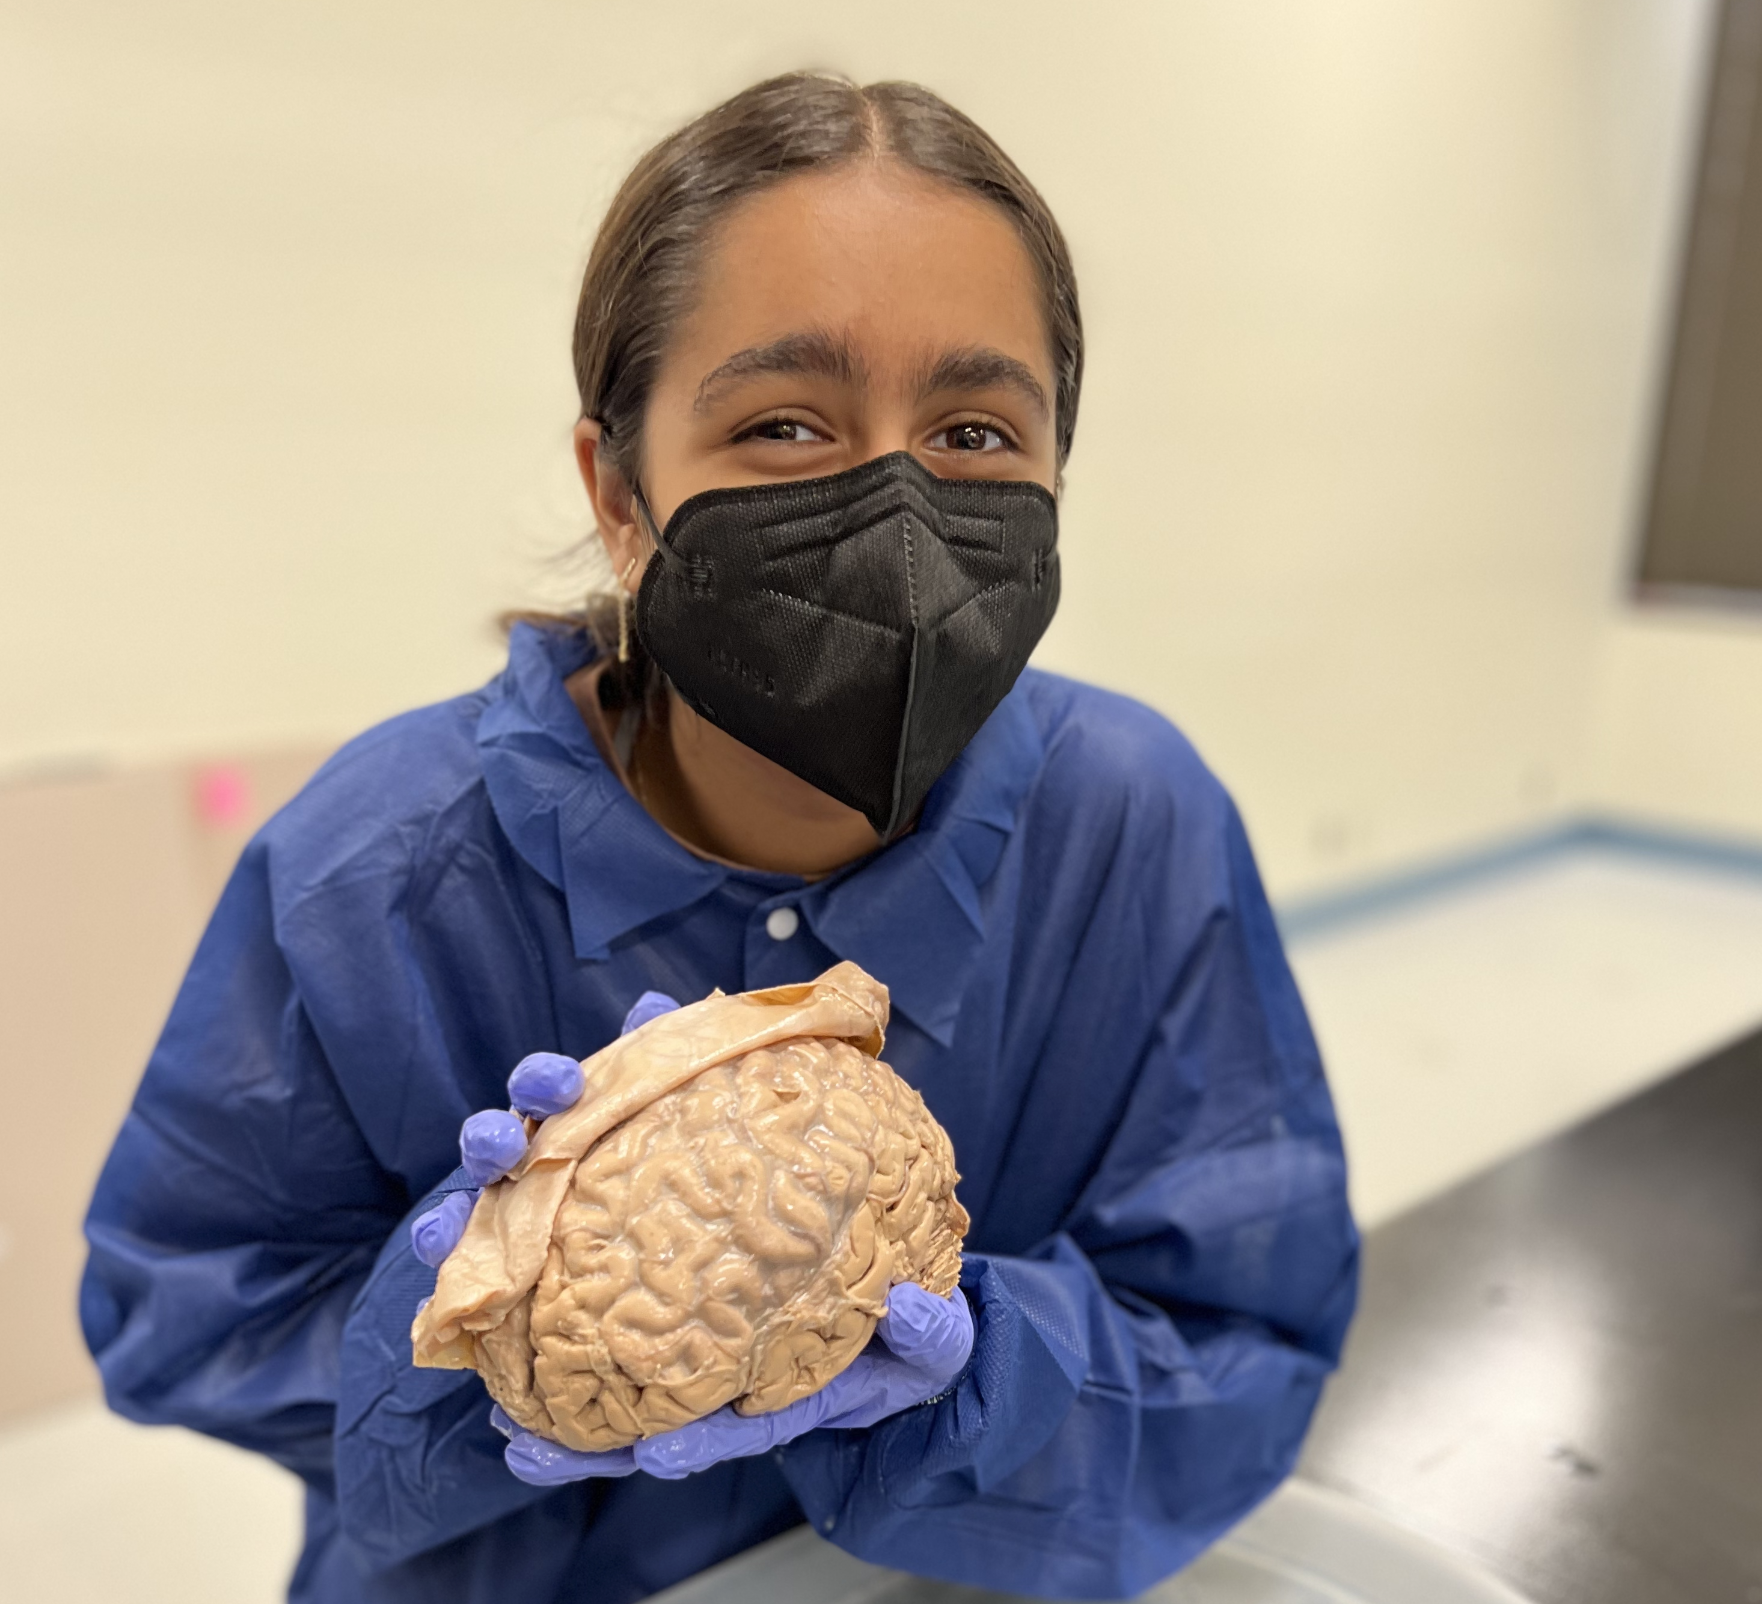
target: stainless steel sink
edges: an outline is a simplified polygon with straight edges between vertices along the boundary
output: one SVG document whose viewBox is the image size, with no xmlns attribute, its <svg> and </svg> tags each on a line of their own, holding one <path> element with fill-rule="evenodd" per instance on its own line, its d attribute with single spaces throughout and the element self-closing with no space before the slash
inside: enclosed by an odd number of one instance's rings
<svg viewBox="0 0 1762 1604">
<path fill-rule="evenodd" d="M 1286 1483 L 1265 1505 L 1187 1570 L 1141 1595 L 1139 1604 L 1527 1604 L 1519 1594 L 1463 1560 L 1350 1499 L 1301 1480 Z M 913 1577 L 858 1561 L 801 1527 L 657 1596 L 650 1604 L 1008 1604 L 1021 1596 Z"/>
</svg>

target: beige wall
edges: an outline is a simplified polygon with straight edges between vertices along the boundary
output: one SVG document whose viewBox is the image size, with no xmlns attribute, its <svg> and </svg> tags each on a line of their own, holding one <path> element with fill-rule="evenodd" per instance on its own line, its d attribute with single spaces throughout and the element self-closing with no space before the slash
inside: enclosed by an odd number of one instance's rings
<svg viewBox="0 0 1762 1604">
<path fill-rule="evenodd" d="M 198 805 L 213 770 L 200 765 L 163 764 L 0 787 L 0 1101 L 8 1132 L 0 1175 L 0 1280 L 13 1316 L 0 1331 L 0 1417 L 86 1391 L 94 1382 L 77 1327 L 74 1301 L 83 1252 L 80 1226 L 88 1196 L 207 914 L 248 833 L 301 785 L 321 753 L 288 751 L 224 769 L 230 811 L 222 818 Z"/>
<path fill-rule="evenodd" d="M 750 9 L 699 3 L 255 8 L 17 0 L 0 21 L 0 161 L 8 291 L 0 300 L 0 539 L 0 765 L 89 756 L 130 760 L 334 740 L 396 709 L 472 685 L 497 663 L 490 614 L 565 581 L 552 565 L 581 529 L 564 443 L 572 404 L 564 349 L 574 274 L 601 204 L 632 155 L 677 118 L 762 72 L 802 61 L 923 78 L 975 112 L 1042 183 L 1074 239 L 1092 339 L 1089 391 L 1066 504 L 1067 601 L 1043 659 L 1145 697 L 1183 722 L 1241 796 L 1276 890 L 1299 892 L 1523 825 L 1583 799 L 1592 781 L 1584 736 L 1667 268 L 1706 0 L 1347 0 L 1018 6 L 999 14 L 924 2 Z"/>
<path fill-rule="evenodd" d="M 1644 609 L 1621 618 L 1605 636 L 1596 743 L 1598 798 L 1607 811 L 1672 827 L 1762 844 L 1762 617 L 1747 611 Z"/>
</svg>

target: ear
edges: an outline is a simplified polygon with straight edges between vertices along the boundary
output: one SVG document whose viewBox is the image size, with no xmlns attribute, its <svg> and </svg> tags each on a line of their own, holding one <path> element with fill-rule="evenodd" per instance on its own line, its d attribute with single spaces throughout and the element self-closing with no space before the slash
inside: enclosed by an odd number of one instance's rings
<svg viewBox="0 0 1762 1604">
<path fill-rule="evenodd" d="M 604 431 L 597 421 L 583 418 L 575 425 L 573 438 L 576 460 L 601 539 L 613 569 L 624 588 L 634 593 L 652 543 L 638 523 L 632 492 L 622 473 L 599 453 Z"/>
</svg>

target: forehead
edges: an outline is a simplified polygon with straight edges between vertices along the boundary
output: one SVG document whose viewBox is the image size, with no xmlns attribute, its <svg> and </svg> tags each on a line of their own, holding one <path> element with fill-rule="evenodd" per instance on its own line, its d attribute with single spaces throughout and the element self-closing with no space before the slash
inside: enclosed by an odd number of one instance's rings
<svg viewBox="0 0 1762 1604">
<path fill-rule="evenodd" d="M 738 350 L 810 328 L 847 334 L 877 376 L 922 362 L 927 353 L 985 345 L 1020 359 L 1051 384 L 1051 362 L 1038 282 L 1032 261 L 1005 212 L 985 200 L 891 164 L 863 161 L 838 170 L 792 178 L 742 202 L 717 228 L 705 257 L 694 307 L 677 332 L 665 368 L 686 383 Z"/>
</svg>

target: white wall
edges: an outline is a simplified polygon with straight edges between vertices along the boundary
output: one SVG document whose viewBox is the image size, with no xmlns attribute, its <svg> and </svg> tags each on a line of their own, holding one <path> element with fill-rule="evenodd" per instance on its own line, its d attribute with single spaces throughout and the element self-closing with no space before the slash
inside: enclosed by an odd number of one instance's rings
<svg viewBox="0 0 1762 1604">
<path fill-rule="evenodd" d="M 1598 780 L 1587 732 L 1658 344 L 1707 0 L 1276 0 L 952 9 L 940 0 L 770 8 L 673 3 L 253 7 L 14 0 L 0 16 L 0 444 L 0 766 L 92 754 L 129 761 L 333 740 L 400 707 L 474 684 L 498 661 L 490 615 L 563 582 L 547 565 L 581 530 L 564 444 L 573 414 L 566 351 L 574 279 L 598 212 L 629 160 L 674 121 L 764 72 L 803 63 L 926 80 L 984 121 L 1042 185 L 1074 240 L 1091 338 L 1090 377 L 1066 507 L 1067 600 L 1044 660 L 1146 697 L 1185 725 L 1240 795 L 1276 892 L 1301 891 L 1515 828 L 1586 800 Z"/>
</svg>

